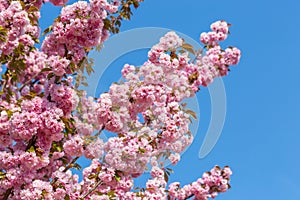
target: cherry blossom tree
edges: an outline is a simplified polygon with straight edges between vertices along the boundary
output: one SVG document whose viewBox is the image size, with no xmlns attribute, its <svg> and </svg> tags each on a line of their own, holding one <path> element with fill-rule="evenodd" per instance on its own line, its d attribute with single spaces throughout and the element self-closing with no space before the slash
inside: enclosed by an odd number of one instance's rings
<svg viewBox="0 0 300 200">
<path fill-rule="evenodd" d="M 51 25 L 41 34 L 46 36 L 40 48 L 35 47 L 41 37 L 39 23 L 40 9 L 44 1 L 38 0 L 0 0 L 0 57 L 2 73 L 0 83 L 0 199 L 58 199 L 81 199 L 105 200 L 110 199 L 185 199 L 192 198 L 202 200 L 216 197 L 219 193 L 226 192 L 230 187 L 229 183 L 232 172 L 227 165 L 223 168 L 216 166 L 190 185 L 181 186 L 178 182 L 168 183 L 168 177 L 172 170 L 166 167 L 166 161 L 170 161 L 173 165 L 180 161 L 180 154 L 193 142 L 193 136 L 188 128 L 195 113 L 187 109 L 182 100 L 194 96 L 199 89 L 211 83 L 214 78 L 227 75 L 231 65 L 236 65 L 240 58 L 240 50 L 234 47 L 222 49 L 219 43 L 228 37 L 230 24 L 224 21 L 218 21 L 212 24 L 210 32 L 201 34 L 200 40 L 204 45 L 203 50 L 195 50 L 174 32 L 170 32 L 161 38 L 157 45 L 152 47 L 144 64 L 139 67 L 126 64 L 122 70 L 123 81 L 111 85 L 108 92 L 96 98 L 87 96 L 85 91 L 77 89 L 85 80 L 84 74 L 93 72 L 93 63 L 87 58 L 92 49 L 100 50 L 103 43 L 111 34 L 118 33 L 122 22 L 131 18 L 132 9 L 139 7 L 141 0 L 101 0 L 79 1 L 67 6 L 65 0 L 49 0 L 53 5 L 62 7 L 60 14 Z M 83 156 L 91 160 L 91 165 L 82 170 L 82 180 L 69 169 L 82 167 L 76 161 Z M 150 167 L 151 175 L 144 188 L 134 188 L 134 179 L 139 177 Z M 105 142 L 98 137 L 105 130 L 116 134 Z"/>
</svg>

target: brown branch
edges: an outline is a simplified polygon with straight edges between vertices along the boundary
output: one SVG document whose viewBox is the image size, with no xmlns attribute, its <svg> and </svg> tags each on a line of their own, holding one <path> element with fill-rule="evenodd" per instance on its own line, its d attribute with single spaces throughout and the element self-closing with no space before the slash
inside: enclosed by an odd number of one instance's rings
<svg viewBox="0 0 300 200">
<path fill-rule="evenodd" d="M 34 146 L 37 138 L 35 134 L 29 141 L 27 147 L 26 145 L 26 150 L 24 151 L 28 151 L 31 147 L 32 146 Z"/>
<path fill-rule="evenodd" d="M 66 170 L 68 170 L 73 167 L 73 165 L 79 158 L 80 157 L 76 157 L 67 165 L 69 166 L 65 166 L 67 167 L 63 170 L 64 173 L 68 171 Z"/>
<path fill-rule="evenodd" d="M 102 182 L 100 179 L 93 188 L 89 190 L 86 194 L 81 197 L 80 199 L 84 199 L 96 189 Z"/>
<path fill-rule="evenodd" d="M 33 78 L 34 79 L 43 73 L 42 69 L 40 72 L 36 74 L 30 79 L 25 82 L 19 89 L 20 93 L 21 92 L 23 88 L 27 85 L 32 82 Z"/>
<path fill-rule="evenodd" d="M 7 200 L 11 193 L 13 188 L 11 188 L 7 190 L 3 198 L 3 200 Z"/>
<path fill-rule="evenodd" d="M 76 162 L 79 157 L 75 157 L 68 165 L 69 166 L 65 166 L 67 167 L 63 170 L 64 174 L 66 172 L 71 168 L 72 168 L 73 164 Z M 58 179 L 56 176 L 53 180 L 54 181 L 50 184 L 54 185 L 57 181 Z"/>
</svg>

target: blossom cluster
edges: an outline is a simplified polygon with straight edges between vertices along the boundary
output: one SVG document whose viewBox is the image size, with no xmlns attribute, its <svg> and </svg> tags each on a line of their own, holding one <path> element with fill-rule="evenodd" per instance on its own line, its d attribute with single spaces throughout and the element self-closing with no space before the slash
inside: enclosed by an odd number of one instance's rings
<svg viewBox="0 0 300 200">
<path fill-rule="evenodd" d="M 107 17 L 108 12 L 115 13 L 118 9 L 118 5 L 114 5 L 110 4 L 105 0 L 91 0 L 90 3 L 83 1 L 79 1 L 71 5 L 66 6 L 62 9 L 60 17 L 55 22 L 52 27 L 52 32 L 48 35 L 46 37 L 42 45 L 42 50 L 48 55 L 55 55 L 57 56 L 71 58 L 73 62 L 77 63 L 83 59 L 86 55 L 87 48 L 88 49 L 101 44 L 106 40 L 109 34 L 107 29 L 105 29 L 103 20 Z"/>
<path fill-rule="evenodd" d="M 183 99 L 191 97 L 198 91 L 200 86 L 205 86 L 212 82 L 213 78 L 225 75 L 220 67 L 216 64 L 220 60 L 213 60 L 209 59 L 212 53 L 212 49 L 216 48 L 220 49 L 219 52 L 213 52 L 221 59 L 223 51 L 217 42 L 203 54 L 197 55 L 194 63 L 186 52 L 181 53 L 177 52 L 184 47 L 184 41 L 175 32 L 170 32 L 160 39 L 160 43 L 154 46 L 148 53 L 149 59 L 140 67 L 126 64 L 121 72 L 124 79 L 123 83 L 115 83 L 110 87 L 109 92 L 101 95 L 98 101 L 99 105 L 97 109 L 98 115 L 98 123 L 106 130 L 117 133 L 118 138 L 110 138 L 108 142 L 105 146 L 105 161 L 118 170 L 130 173 L 139 173 L 144 171 L 151 158 L 156 157 L 160 159 L 161 154 L 175 165 L 180 159 L 179 154 L 185 150 L 191 143 L 194 137 L 189 132 L 190 117 L 189 113 L 180 103 Z M 226 57 L 227 64 L 236 64 L 240 56 L 238 48 L 236 50 L 239 55 Z"/>
<path fill-rule="evenodd" d="M 85 92 L 79 91 L 74 83 L 75 73 L 83 69 L 84 61 L 92 48 L 102 44 L 109 34 L 105 26 L 105 21 L 109 15 L 118 11 L 120 5 L 125 2 L 101 0 L 79 1 L 63 7 L 60 16 L 55 20 L 42 44 L 41 51 L 34 46 L 40 34 L 38 23 L 42 1 L 16 1 L 0 0 L 0 55 L 6 70 L 2 76 L 0 90 L 0 199 L 72 199 L 138 199 L 142 200 L 153 199 L 185 199 L 193 196 L 197 199 L 215 198 L 218 193 L 228 191 L 231 172 L 227 166 L 223 169 L 216 167 L 192 184 L 181 188 L 178 182 L 167 185 L 169 172 L 165 165 L 167 160 L 174 165 L 180 161 L 180 155 L 194 140 L 189 128 L 194 113 L 188 109 L 180 102 L 185 99 L 194 96 L 201 86 L 206 86 L 217 77 L 227 75 L 230 66 L 238 63 L 241 53 L 235 46 L 222 50 L 218 42 L 227 38 L 229 24 L 223 21 L 219 21 L 211 25 L 212 32 L 201 34 L 200 40 L 207 46 L 202 53 L 196 51 L 174 32 L 169 32 L 149 51 L 147 61 L 140 67 L 126 64 L 122 71 L 123 82 L 112 84 L 107 93 L 101 94 L 99 98 L 87 97 Z M 134 190 L 134 179 L 140 176 L 147 168 L 151 168 L 151 176 L 142 190 Z M 77 159 L 83 155 L 92 163 L 82 171 L 83 179 L 79 181 L 79 176 L 70 172 L 72 168 L 80 169 Z M 105 142 L 98 137 L 102 131 L 109 131 L 116 134 Z M 54 5 L 61 6 L 66 4 L 66 0 L 50 0 Z M 142 0 L 130 0 L 136 6 Z"/>
<path fill-rule="evenodd" d="M 0 54 L 8 55 L 12 54 L 15 49 L 21 46 L 25 49 L 22 50 L 28 51 L 30 47 L 34 45 L 35 41 L 39 36 L 39 28 L 37 25 L 37 20 L 40 16 L 40 12 L 35 10 L 33 11 L 28 11 L 24 5 L 22 6 L 20 1 L 13 1 L 12 0 L 10 4 L 9 1 L 4 0 L 0 2 L 0 30 L 1 34 L 0 43 Z M 40 6 L 41 1 L 37 1 L 33 6 Z"/>
<path fill-rule="evenodd" d="M 205 57 L 199 62 L 202 62 L 210 68 L 218 67 L 217 68 L 217 70 L 212 70 L 214 71 L 213 75 L 219 75 L 223 76 L 228 74 L 229 69 L 228 67 L 232 65 L 236 65 L 239 61 L 241 54 L 240 50 L 238 48 L 234 47 L 229 47 L 224 50 L 218 45 L 218 42 L 222 41 L 226 39 L 229 33 L 229 30 L 230 24 L 224 21 L 217 21 L 211 25 L 211 32 L 205 33 L 205 32 L 200 35 L 200 41 L 204 44 L 208 46 L 208 50 Z"/>
<path fill-rule="evenodd" d="M 182 200 L 186 199 L 194 195 L 195 199 L 206 200 L 210 198 L 214 198 L 217 197 L 218 193 L 223 192 L 225 192 L 230 188 L 229 181 L 230 176 L 232 173 L 229 167 L 226 167 L 222 170 L 220 167 L 216 166 L 209 172 L 207 172 L 203 174 L 202 178 L 200 178 L 196 181 L 188 185 L 183 186 L 185 187 L 180 188 L 180 184 L 179 182 L 175 182 L 169 185 L 169 194 L 171 198 L 169 199 L 173 200 L 175 199 Z"/>
</svg>

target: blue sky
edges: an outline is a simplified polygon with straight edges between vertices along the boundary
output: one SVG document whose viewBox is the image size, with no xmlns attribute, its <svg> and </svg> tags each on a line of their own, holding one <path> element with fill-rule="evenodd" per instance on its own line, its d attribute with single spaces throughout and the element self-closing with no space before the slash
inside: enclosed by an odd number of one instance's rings
<svg viewBox="0 0 300 200">
<path fill-rule="evenodd" d="M 300 101 L 299 82 L 300 66 L 299 62 L 300 54 L 300 1 L 294 0 L 281 1 L 277 0 L 262 0 L 242 1 L 235 0 L 219 1 L 188 0 L 184 1 L 174 0 L 145 0 L 130 21 L 124 22 L 121 31 L 145 27 L 159 27 L 171 29 L 185 34 L 197 41 L 201 32 L 208 31 L 210 23 L 222 19 L 232 24 L 230 36 L 223 46 L 231 45 L 239 47 L 242 51 L 241 62 L 237 67 L 233 67 L 229 76 L 223 78 L 226 90 L 227 102 L 227 108 L 226 119 L 222 134 L 217 144 L 210 154 L 203 159 L 199 159 L 198 153 L 208 127 L 210 116 L 210 98 L 207 89 L 203 88 L 197 95 L 201 111 L 200 124 L 197 135 L 194 142 L 187 152 L 183 154 L 181 162 L 173 168 L 175 172 L 171 177 L 171 181 L 180 181 L 186 184 L 195 180 L 205 171 L 210 169 L 216 164 L 221 166 L 230 165 L 234 173 L 231 183 L 232 189 L 227 193 L 219 196 L 219 200 L 241 200 L 266 199 L 279 200 L 283 199 L 296 200 L 300 199 L 300 174 L 298 170 L 300 166 Z M 115 61 L 114 65 L 122 64 L 125 58 L 127 63 L 142 64 L 146 57 L 146 51 L 140 51 L 138 56 L 134 53 L 126 55 Z M 58 12 L 52 6 L 48 5 L 43 8 L 41 23 L 43 27 L 50 24 L 54 13 Z M 112 78 L 117 80 L 120 76 L 112 74 Z M 118 73 L 117 70 L 109 73 Z"/>
</svg>

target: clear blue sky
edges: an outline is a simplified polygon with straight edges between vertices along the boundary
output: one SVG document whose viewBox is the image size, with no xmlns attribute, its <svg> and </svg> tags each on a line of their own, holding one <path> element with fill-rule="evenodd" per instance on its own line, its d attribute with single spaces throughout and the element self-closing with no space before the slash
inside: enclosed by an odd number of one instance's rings
<svg viewBox="0 0 300 200">
<path fill-rule="evenodd" d="M 226 87 L 227 103 L 227 114 L 224 128 L 220 139 L 211 153 L 203 159 L 198 159 L 198 153 L 208 126 L 210 115 L 210 101 L 207 89 L 202 89 L 198 96 L 201 112 L 200 127 L 194 142 L 187 152 L 183 154 L 182 161 L 174 168 L 175 172 L 171 177 L 171 181 L 180 181 L 186 184 L 194 180 L 216 164 L 222 166 L 227 165 L 231 166 L 234 173 L 231 183 L 232 189 L 227 193 L 219 196 L 219 200 L 267 200 L 300 200 L 300 174 L 298 170 L 300 166 L 300 99 L 299 84 L 300 66 L 299 62 L 300 54 L 300 1 L 296 0 L 279 1 L 263 0 L 242 1 L 234 0 L 221 1 L 185 0 L 145 0 L 131 20 L 123 23 L 122 31 L 144 27 L 162 27 L 181 32 L 197 40 L 201 31 L 208 31 L 209 24 L 222 18 L 232 24 L 230 38 L 223 44 L 237 46 L 242 50 L 242 56 L 240 64 L 233 68 L 229 76 L 223 78 Z M 50 6 L 46 6 L 42 15 L 41 25 L 44 27 L 51 22 L 55 10 Z M 143 57 L 132 56 L 128 63 L 142 63 L 146 58 L 146 52 Z"/>
</svg>

